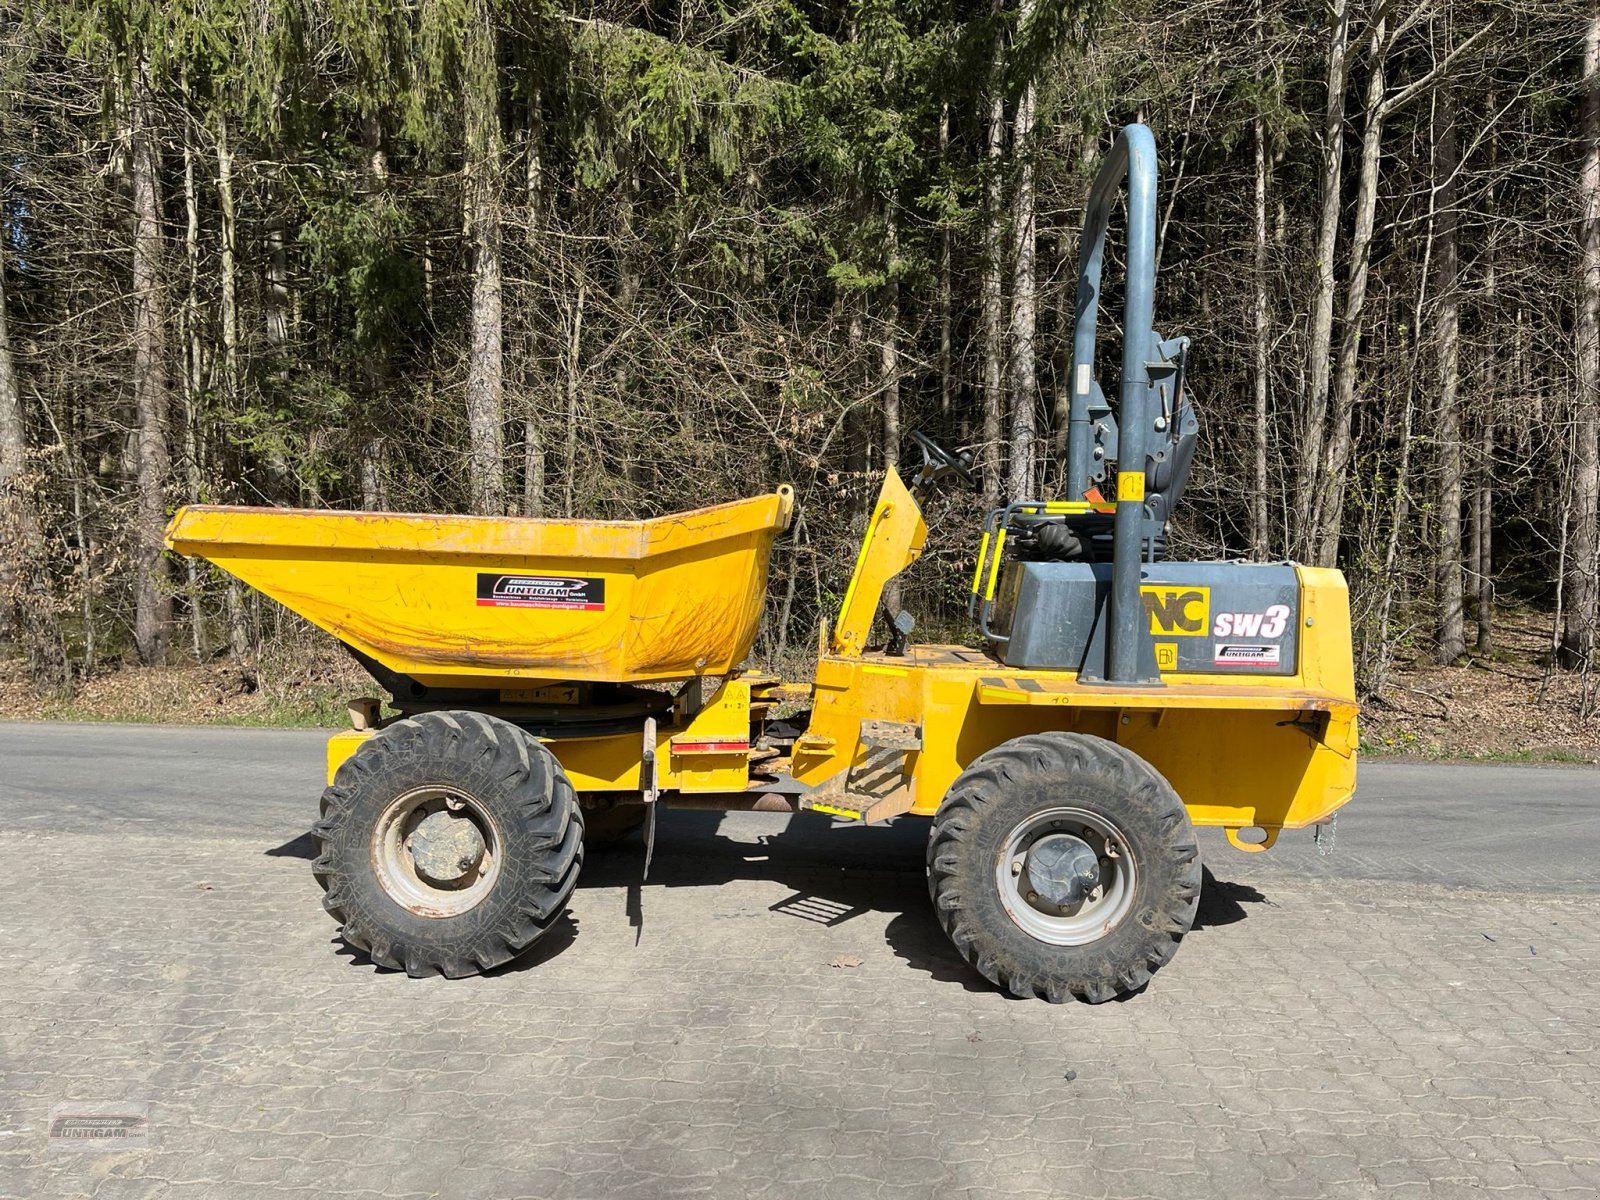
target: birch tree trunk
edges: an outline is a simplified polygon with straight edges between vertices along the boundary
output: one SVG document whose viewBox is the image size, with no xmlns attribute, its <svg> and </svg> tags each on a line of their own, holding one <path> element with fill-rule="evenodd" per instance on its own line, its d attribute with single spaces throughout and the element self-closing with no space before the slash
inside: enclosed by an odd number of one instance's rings
<svg viewBox="0 0 1600 1200">
<path fill-rule="evenodd" d="M 569 307 L 567 335 L 565 351 L 566 429 L 563 464 L 564 516 L 570 518 L 575 515 L 575 482 L 578 440 L 577 436 L 580 387 L 582 333 L 587 291 L 587 280 L 581 274 L 577 282 L 575 299 Z"/>
<path fill-rule="evenodd" d="M 1346 484 L 1352 447 L 1352 424 L 1359 367 L 1363 317 L 1373 240 L 1385 107 L 1385 68 L 1389 45 L 1385 22 L 1380 20 L 1371 33 L 1368 81 L 1354 224 L 1350 246 L 1350 265 L 1334 380 L 1331 428 L 1325 462 L 1316 485 L 1316 498 L 1308 536 L 1318 566 L 1331 567 L 1336 564 L 1342 527 Z"/>
<path fill-rule="evenodd" d="M 237 221 L 233 183 L 233 158 L 230 146 L 227 113 L 218 114 L 216 131 L 217 189 L 220 229 L 219 244 L 219 303 L 222 331 L 222 390 L 224 411 L 230 414 L 236 411 L 240 384 L 236 249 L 237 243 Z M 235 659 L 246 660 L 252 649 L 248 605 L 242 583 L 230 574 L 226 582 L 229 640 L 229 648 Z"/>
<path fill-rule="evenodd" d="M 1509 371 L 1493 371 L 1478 390 L 1478 450 L 1474 460 L 1474 479 L 1472 483 L 1472 524 L 1467 532 L 1467 545 L 1472 562 L 1472 583 L 1477 601 L 1477 634 L 1473 652 L 1486 659 L 1494 650 L 1494 433 L 1501 394 L 1516 395 L 1518 362 L 1515 347 L 1509 356 Z M 1491 237 L 1484 254 L 1482 312 L 1492 319 L 1501 305 L 1498 282 L 1499 237 Z M 1493 211 L 1498 185 L 1493 180 L 1499 173 L 1499 133 L 1490 138 L 1491 183 L 1486 198 Z M 1490 93 L 1490 111 L 1499 108 L 1495 93 Z"/>
<path fill-rule="evenodd" d="M 134 79 L 130 119 L 130 158 L 133 211 L 132 279 L 135 309 L 133 331 L 133 385 L 137 423 L 135 553 L 135 644 L 140 659 L 147 664 L 160 664 L 166 660 L 173 608 L 162 543 L 169 464 L 166 423 L 167 415 L 166 309 L 162 285 L 163 236 L 161 226 L 159 145 L 154 127 L 153 100 L 141 69 Z"/>
<path fill-rule="evenodd" d="M 940 233 L 938 302 L 939 312 L 939 341 L 940 413 L 947 421 L 951 413 L 953 400 L 953 323 L 952 232 L 949 223 L 944 221 Z M 939 146 L 941 165 L 947 161 L 949 152 L 950 114 L 949 101 L 942 103 L 939 130 Z"/>
<path fill-rule="evenodd" d="M 237 399 L 239 334 L 236 263 L 237 225 L 233 183 L 233 160 L 229 142 L 227 114 L 221 114 L 218 119 L 216 133 L 217 185 L 220 226 L 220 310 L 223 346 L 223 377 L 226 399 L 230 408 Z"/>
<path fill-rule="evenodd" d="M 898 335 L 899 329 L 898 234 L 896 217 L 892 199 L 885 201 L 885 268 L 886 280 L 883 296 L 884 325 L 880 359 L 879 389 L 882 401 L 884 457 L 888 467 L 898 468 L 900 458 L 901 424 L 900 368 Z M 900 611 L 902 599 L 900 578 L 896 577 L 887 583 L 884 594 L 885 609 L 891 618 Z"/>
<path fill-rule="evenodd" d="M 1271 549 L 1268 512 L 1268 417 L 1270 354 L 1270 312 L 1269 303 L 1267 206 L 1268 166 L 1264 117 L 1258 115 L 1254 122 L 1254 317 L 1253 366 L 1254 431 L 1253 484 L 1250 513 L 1250 536 L 1252 557 L 1259 561 L 1269 559 Z"/>
<path fill-rule="evenodd" d="M 885 284 L 883 294 L 884 328 L 880 359 L 880 391 L 883 413 L 884 458 L 889 466 L 898 467 L 900 459 L 901 425 L 899 344 L 898 339 L 899 303 L 899 284 L 897 275 L 898 239 L 897 221 L 892 201 L 885 200 Z"/>
<path fill-rule="evenodd" d="M 1582 132 L 1583 158 L 1580 179 L 1582 270 L 1577 321 L 1577 409 L 1574 422 L 1571 537 L 1566 564 L 1566 608 L 1560 632 L 1560 658 L 1567 667 L 1593 666 L 1596 624 L 1600 621 L 1600 584 L 1597 579 L 1597 557 L 1600 553 L 1600 15 L 1599 11 L 1588 19 L 1584 42 Z"/>
<path fill-rule="evenodd" d="M 1493 590 L 1492 557 L 1493 486 L 1492 473 L 1495 425 L 1492 413 L 1485 413 L 1481 426 L 1470 516 L 1469 544 L 1472 554 L 1472 570 L 1476 604 L 1476 628 L 1475 653 L 1483 657 L 1491 656 L 1493 649 Z"/>
<path fill-rule="evenodd" d="M 70 672 L 53 597 L 40 519 L 28 474 L 27 435 L 19 383 L 11 341 L 4 276 L 4 257 L 0 254 L 0 642 L 15 637 L 24 649 L 32 683 L 39 688 L 64 689 L 70 682 Z M 92 654 L 94 625 L 86 618 L 84 626 L 86 658 Z M 78 486 L 78 471 L 73 469 L 73 483 Z"/>
<path fill-rule="evenodd" d="M 183 182 L 186 223 L 184 244 L 187 269 L 187 286 L 181 318 L 185 364 L 184 383 L 183 468 L 186 499 L 192 503 L 201 500 L 203 431 L 201 427 L 204 366 L 200 321 L 199 283 L 200 277 L 200 220 L 195 165 L 197 154 L 194 144 L 193 121 L 184 115 Z M 194 557 L 184 558 L 192 653 L 198 662 L 204 657 L 205 635 L 200 562 Z"/>
<path fill-rule="evenodd" d="M 1001 494 L 1003 465 L 1001 454 L 1005 407 L 1004 380 L 1002 245 L 1003 227 L 1001 167 L 1005 140 L 1005 111 L 1000 79 L 1004 46 L 997 35 L 993 59 L 987 121 L 985 217 L 983 240 L 982 315 L 984 362 L 983 411 L 981 459 L 983 503 L 989 509 L 997 505 Z"/>
<path fill-rule="evenodd" d="M 38 538 L 38 523 L 31 496 L 24 489 L 27 453 L 26 430 L 17 373 L 9 333 L 3 254 L 0 254 L 0 642 L 21 633 L 24 577 Z"/>
<path fill-rule="evenodd" d="M 1017 102 L 1013 128 L 1013 156 L 1017 164 L 1013 211 L 1013 283 L 1010 320 L 1010 353 L 1011 415 L 1009 445 L 1008 495 L 1012 500 L 1036 495 L 1035 462 L 1038 405 L 1035 345 L 1037 313 L 1036 298 L 1036 211 L 1032 157 L 1035 89 L 1031 79 L 1023 88 Z M 1018 25 L 1026 25 L 1032 10 L 1032 0 L 1022 0 Z"/>
<path fill-rule="evenodd" d="M 1439 95 L 1440 126 L 1434 138 L 1435 173 L 1438 180 L 1437 255 L 1438 454 L 1437 535 L 1435 564 L 1438 599 L 1437 658 L 1442 665 L 1456 662 L 1465 652 L 1461 534 L 1461 512 L 1463 469 L 1459 357 L 1460 333 L 1457 192 L 1455 180 L 1458 156 L 1453 95 L 1447 86 Z"/>
<path fill-rule="evenodd" d="M 269 214 L 265 235 L 267 256 L 263 319 L 267 355 L 277 373 L 277 384 L 286 385 L 289 375 L 286 358 L 289 335 L 289 298 L 288 265 L 285 225 L 287 218 L 278 168 L 270 168 L 266 203 Z M 269 441 L 266 453 L 266 469 L 275 498 L 291 497 L 298 503 L 306 503 L 304 490 L 294 477 L 294 470 L 283 446 L 275 437 Z M 315 492 L 314 469 L 304 474 Z"/>
<path fill-rule="evenodd" d="M 1314 546 L 1312 520 L 1318 474 L 1322 461 L 1329 382 L 1335 295 L 1334 263 L 1337 252 L 1341 202 L 1347 55 L 1349 20 L 1348 0 L 1331 0 L 1327 78 L 1327 95 L 1323 118 L 1317 231 L 1314 254 L 1315 283 L 1307 339 L 1307 374 L 1301 424 L 1301 453 L 1297 475 L 1294 540 L 1307 548 Z"/>
<path fill-rule="evenodd" d="M 267 280 L 265 318 L 266 341 L 273 349 L 280 352 L 289 339 L 289 294 L 287 244 L 282 198 L 274 194 L 268 205 L 273 214 L 266 233 L 267 255 Z"/>
<path fill-rule="evenodd" d="M 1428 273 L 1435 233 L 1434 201 L 1430 196 L 1430 209 L 1418 292 L 1413 310 L 1412 335 L 1414 345 L 1408 358 L 1399 436 L 1399 453 L 1384 549 L 1381 590 L 1374 622 L 1377 646 L 1370 659 L 1368 683 L 1375 693 L 1382 694 L 1391 658 L 1390 616 L 1397 588 L 1395 577 L 1401 534 L 1408 522 L 1411 486 L 1410 475 L 1420 347 L 1419 329 L 1428 286 Z"/>
<path fill-rule="evenodd" d="M 523 395 L 524 407 L 523 515 L 542 519 L 545 511 L 546 466 L 544 433 L 537 402 L 538 381 L 534 376 L 536 358 L 530 332 L 524 358 Z M 544 183 L 543 134 L 541 124 L 542 92 L 536 85 L 530 95 L 524 180 L 524 195 L 527 251 L 529 264 L 536 262 L 543 214 L 542 196 Z"/>
<path fill-rule="evenodd" d="M 357 411 L 360 426 L 357 430 L 357 463 L 362 509 L 369 511 L 382 511 L 388 508 L 385 465 L 385 436 L 381 417 L 383 400 L 390 387 L 390 357 L 374 348 L 363 363 L 365 396 Z M 384 119 L 381 111 L 364 114 L 360 123 L 361 144 L 365 152 L 363 187 L 365 202 L 381 220 L 389 178 Z"/>
<path fill-rule="evenodd" d="M 490 0 L 474 0 L 470 8 L 464 56 L 464 93 L 467 160 L 464 181 L 465 218 L 472 260 L 472 283 L 466 400 L 469 435 L 468 480 L 471 507 L 475 513 L 500 515 L 505 512 L 503 424 L 503 350 L 500 182 L 503 134 L 499 109 L 497 37 Z"/>
</svg>

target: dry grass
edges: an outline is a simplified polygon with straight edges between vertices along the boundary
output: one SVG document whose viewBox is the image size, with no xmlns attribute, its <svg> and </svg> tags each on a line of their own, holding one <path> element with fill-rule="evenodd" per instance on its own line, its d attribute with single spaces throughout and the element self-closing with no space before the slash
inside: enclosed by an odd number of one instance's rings
<svg viewBox="0 0 1600 1200">
<path fill-rule="evenodd" d="M 113 666 L 81 682 L 70 697 L 41 697 L 32 691 L 16 663 L 0 663 L 0 719 L 269 726 L 314 728 L 346 725 L 346 701 L 355 696 L 377 694 L 377 687 L 353 661 L 336 648 L 309 649 L 299 647 L 267 655 L 254 670 L 227 659 L 203 664 L 188 662 L 163 667 Z"/>
<path fill-rule="evenodd" d="M 1600 715 L 1594 711 L 1597 679 L 1550 669 L 1551 619 L 1546 613 L 1504 612 L 1498 615 L 1495 652 L 1486 659 L 1474 657 L 1461 666 L 1441 667 L 1419 659 L 1395 671 L 1380 695 L 1366 698 L 1363 713 L 1363 748 L 1370 752 L 1438 758 L 1563 761 L 1600 763 Z M 1585 688 L 1588 693 L 1588 716 L 1584 715 Z"/>
</svg>

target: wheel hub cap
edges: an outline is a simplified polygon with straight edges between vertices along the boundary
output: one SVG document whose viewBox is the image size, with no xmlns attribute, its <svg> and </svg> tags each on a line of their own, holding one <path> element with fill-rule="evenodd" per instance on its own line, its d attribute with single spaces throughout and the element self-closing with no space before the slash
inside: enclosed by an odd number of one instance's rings
<svg viewBox="0 0 1600 1200">
<path fill-rule="evenodd" d="M 477 869 L 484 858 L 486 845 L 482 832 L 469 816 L 441 809 L 425 816 L 407 838 L 405 844 L 418 874 L 428 880 L 448 884 L 461 880 Z"/>
<path fill-rule="evenodd" d="M 1081 838 L 1066 834 L 1051 834 L 1034 841 L 1027 851 L 1025 871 L 1033 894 L 1046 905 L 1055 908 L 1077 906 L 1102 883 L 1098 857 L 1092 847 Z"/>
<path fill-rule="evenodd" d="M 1121 831 L 1108 814 L 1067 803 L 1040 808 L 1019 820 L 999 846 L 994 865 L 994 881 L 1003 909 L 1019 929 L 1042 943 L 1057 946 L 1087 945 L 1107 935 L 1133 912 L 1138 869 Z"/>
</svg>

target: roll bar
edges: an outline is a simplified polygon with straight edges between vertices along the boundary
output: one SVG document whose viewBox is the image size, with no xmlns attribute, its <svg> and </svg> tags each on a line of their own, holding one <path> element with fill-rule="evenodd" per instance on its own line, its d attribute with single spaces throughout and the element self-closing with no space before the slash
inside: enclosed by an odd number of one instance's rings
<svg viewBox="0 0 1600 1200">
<path fill-rule="evenodd" d="M 1115 684 L 1160 682 L 1143 632 L 1140 578 L 1144 526 L 1145 475 L 1156 418 L 1151 370 L 1159 357 L 1153 323 L 1157 213 L 1157 166 L 1155 140 L 1147 125 L 1125 125 L 1102 164 L 1090 192 L 1080 245 L 1066 467 L 1067 498 L 1079 501 L 1092 484 L 1097 440 L 1096 419 L 1110 415 L 1093 377 L 1101 280 L 1109 221 L 1116 201 L 1127 187 L 1126 287 L 1119 399 L 1114 438 L 1117 472 L 1113 537 L 1113 559 L 1105 682 Z M 1108 452 L 1102 437 L 1100 452 Z"/>
</svg>

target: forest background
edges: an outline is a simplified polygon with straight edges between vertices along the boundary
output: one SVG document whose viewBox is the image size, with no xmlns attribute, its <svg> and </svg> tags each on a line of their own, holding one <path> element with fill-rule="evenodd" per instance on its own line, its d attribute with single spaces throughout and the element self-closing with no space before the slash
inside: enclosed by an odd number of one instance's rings
<svg viewBox="0 0 1600 1200">
<path fill-rule="evenodd" d="M 424 0 L 5 0 L 0 12 L 0 710 L 13 713 L 313 719 L 353 685 L 324 640 L 213 569 L 163 553 L 160 529 L 186 501 L 612 518 L 654 515 L 797 484 L 799 521 L 778 548 L 757 659 L 803 677 L 818 623 L 836 608 L 875 483 L 913 428 L 977 453 L 981 495 L 944 494 L 932 507 L 930 548 L 901 589 L 924 634 L 966 638 L 961 604 L 983 511 L 1001 498 L 1050 493 L 1059 478 L 1077 238 L 1088 181 L 1122 123 L 1149 122 L 1162 157 L 1157 326 L 1193 338 L 1189 377 L 1203 425 L 1197 467 L 1176 525 L 1176 553 L 1339 564 L 1351 583 L 1359 680 L 1381 747 L 1534 718 L 1560 727 L 1540 744 L 1600 750 L 1600 8 L 1570 2 L 1103 0 L 756 0 L 755 4 Z"/>
</svg>

